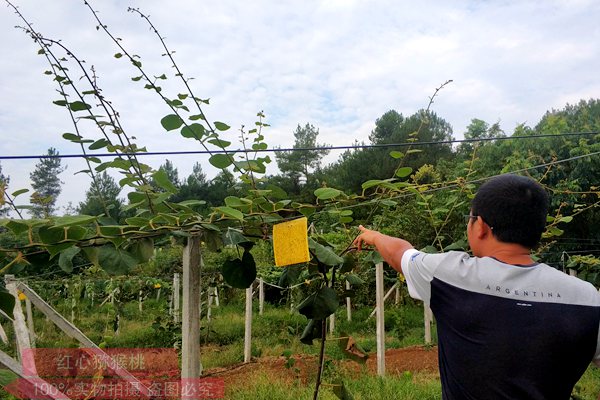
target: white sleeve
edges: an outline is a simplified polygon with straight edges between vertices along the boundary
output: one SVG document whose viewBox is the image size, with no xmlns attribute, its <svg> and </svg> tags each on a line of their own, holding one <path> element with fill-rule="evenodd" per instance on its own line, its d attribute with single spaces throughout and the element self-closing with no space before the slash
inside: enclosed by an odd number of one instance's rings
<svg viewBox="0 0 600 400">
<path fill-rule="evenodd" d="M 429 306 L 431 294 L 431 282 L 439 262 L 428 262 L 432 255 L 418 251 L 415 249 L 410 249 L 405 251 L 401 260 L 402 270 L 406 280 L 410 297 L 424 301 Z"/>
</svg>

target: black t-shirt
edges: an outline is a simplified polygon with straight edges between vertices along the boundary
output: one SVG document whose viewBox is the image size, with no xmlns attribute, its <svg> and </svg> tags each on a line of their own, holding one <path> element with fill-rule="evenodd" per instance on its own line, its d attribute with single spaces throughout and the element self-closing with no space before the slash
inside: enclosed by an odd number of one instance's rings
<svg viewBox="0 0 600 400">
<path fill-rule="evenodd" d="M 422 300 L 431 307 L 437 322 L 440 371 L 444 399 L 568 399 L 574 386 L 592 360 L 600 366 L 600 294 L 591 284 L 565 274 L 544 264 L 521 266 L 506 264 L 489 257 L 477 258 L 462 252 L 431 254 L 410 250 L 403 255 L 402 265 L 411 297 Z"/>
</svg>

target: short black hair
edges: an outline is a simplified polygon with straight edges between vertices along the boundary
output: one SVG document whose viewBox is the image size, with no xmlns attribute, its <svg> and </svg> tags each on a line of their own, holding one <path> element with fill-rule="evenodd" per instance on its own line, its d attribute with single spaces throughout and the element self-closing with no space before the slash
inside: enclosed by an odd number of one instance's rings
<svg viewBox="0 0 600 400">
<path fill-rule="evenodd" d="M 472 215 L 481 217 L 492 229 L 493 234 L 499 241 L 519 244 L 531 249 L 536 247 L 545 229 L 547 215 L 549 204 L 549 197 L 543 187 L 537 182 L 527 177 L 510 174 L 506 174 L 492 178 L 481 186 L 477 192 L 472 202 Z"/>
</svg>

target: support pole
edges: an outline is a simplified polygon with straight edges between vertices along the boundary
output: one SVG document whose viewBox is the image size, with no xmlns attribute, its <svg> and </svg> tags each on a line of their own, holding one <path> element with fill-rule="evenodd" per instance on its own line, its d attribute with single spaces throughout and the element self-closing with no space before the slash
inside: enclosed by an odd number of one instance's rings
<svg viewBox="0 0 600 400">
<path fill-rule="evenodd" d="M 329 320 L 329 334 L 332 336 L 334 332 L 335 328 L 335 313 L 334 313 L 330 315 Z"/>
<path fill-rule="evenodd" d="M 264 282 L 262 278 L 260 278 L 259 281 L 259 315 L 263 315 L 264 307 Z"/>
<path fill-rule="evenodd" d="M 252 300 L 253 290 L 251 284 L 250 287 L 246 289 L 245 317 L 245 325 L 244 348 L 244 363 L 247 363 L 251 361 L 251 342 L 252 320 Z"/>
<path fill-rule="evenodd" d="M 207 297 L 207 322 L 209 322 L 211 321 L 212 311 L 212 306 L 214 298 L 212 288 L 210 287 L 208 287 L 207 292 L 208 296 Z"/>
<path fill-rule="evenodd" d="M 396 287 L 397 287 L 398 283 L 396 282 L 388 291 L 383 298 L 384 303 L 391 295 Z M 377 309 L 375 308 L 371 313 L 368 318 L 372 318 L 376 313 Z M 382 289 L 383 290 L 384 290 L 383 286 Z"/>
<path fill-rule="evenodd" d="M 200 359 L 200 346 L 199 339 L 200 335 L 199 314 L 200 273 L 202 260 L 200 250 L 200 238 L 197 236 L 192 236 L 188 238 L 188 242 L 184 249 L 183 258 L 183 295 L 182 330 L 182 367 L 181 376 L 182 380 L 186 381 L 190 379 L 199 378 L 202 372 L 202 367 Z M 177 310 L 178 306 L 179 295 L 177 290 L 174 297 L 176 300 L 174 305 Z M 177 285 L 179 284 L 179 274 L 175 274 Z"/>
<path fill-rule="evenodd" d="M 97 357 L 101 362 L 110 363 L 107 365 L 115 365 L 114 373 L 130 384 L 135 384 L 139 389 L 141 393 L 144 397 L 152 397 L 154 393 L 134 376 L 115 362 L 112 358 L 101 349 L 75 326 L 55 310 L 47 303 L 31 288 L 22 282 L 14 281 L 12 276 L 8 275 L 5 278 L 7 282 L 6 287 L 8 288 L 15 284 L 31 301 L 33 305 L 67 335 L 77 340 L 82 344 L 85 351 Z"/>
<path fill-rule="evenodd" d="M 33 353 L 30 349 L 32 348 L 30 340 L 30 334 L 27 327 L 20 300 L 18 294 L 17 283 L 14 279 L 14 275 L 5 275 L 5 286 L 9 293 L 15 297 L 15 304 L 13 310 L 13 324 L 16 337 L 17 347 L 17 353 L 23 367 L 27 371 L 31 372 L 31 375 L 37 375 L 37 372 L 33 355 Z"/>
<path fill-rule="evenodd" d="M 34 327 L 34 323 L 32 309 L 31 301 L 27 298 L 26 297 L 25 303 L 26 305 L 27 323 L 29 334 L 32 349 L 36 347 L 36 337 Z"/>
<path fill-rule="evenodd" d="M 220 307 L 219 294 L 218 290 L 218 286 L 215 286 L 214 289 L 214 295 L 215 305 L 216 307 Z"/>
<path fill-rule="evenodd" d="M 351 299 L 350 297 L 346 297 L 346 303 L 347 317 L 347 321 L 350 322 L 351 320 Z M 347 280 L 346 282 L 346 290 L 349 291 L 350 289 L 350 284 Z"/>
<path fill-rule="evenodd" d="M 425 335 L 425 343 L 427 344 L 431 344 L 432 340 L 431 333 L 431 327 L 433 319 L 431 308 L 424 303 L 424 313 Z"/>
<path fill-rule="evenodd" d="M 383 267 L 383 263 L 378 263 L 376 266 L 376 320 L 377 352 L 377 374 L 382 377 L 385 376 L 385 338 L 384 315 L 384 292 Z"/>
<path fill-rule="evenodd" d="M 180 323 L 180 317 L 179 313 L 180 307 L 180 276 L 179 272 L 174 274 L 173 289 L 173 314 L 175 323 Z M 185 254 L 184 259 L 185 261 Z"/>
<path fill-rule="evenodd" d="M 395 305 L 399 305 L 400 301 L 400 285 L 396 285 L 395 288 L 395 299 L 394 303 Z"/>
<path fill-rule="evenodd" d="M 9 344 L 9 341 L 6 333 L 4 329 L 0 323 L 0 337 L 4 344 L 7 345 Z"/>
</svg>

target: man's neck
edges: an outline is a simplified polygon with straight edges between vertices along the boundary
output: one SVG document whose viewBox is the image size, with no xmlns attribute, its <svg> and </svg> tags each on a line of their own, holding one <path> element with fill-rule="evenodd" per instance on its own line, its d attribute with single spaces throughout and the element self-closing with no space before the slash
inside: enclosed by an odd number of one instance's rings
<svg viewBox="0 0 600 400">
<path fill-rule="evenodd" d="M 506 264 L 521 265 L 528 265 L 535 262 L 531 257 L 530 249 L 518 244 L 498 242 L 497 241 L 482 251 L 478 256 L 481 257 L 492 257 Z"/>
</svg>

